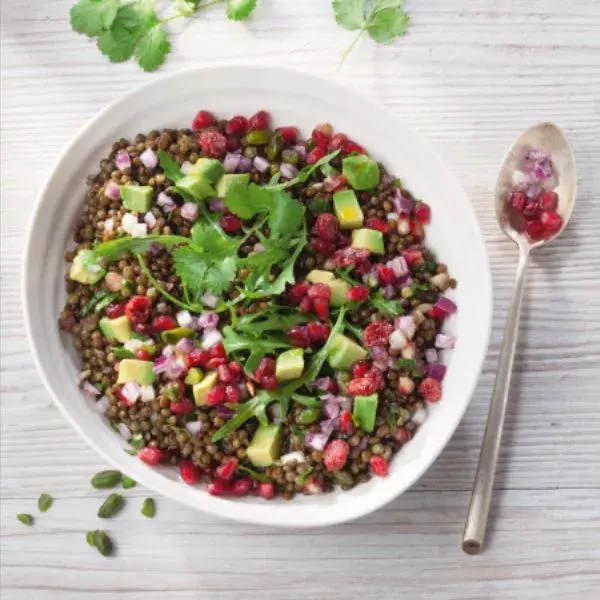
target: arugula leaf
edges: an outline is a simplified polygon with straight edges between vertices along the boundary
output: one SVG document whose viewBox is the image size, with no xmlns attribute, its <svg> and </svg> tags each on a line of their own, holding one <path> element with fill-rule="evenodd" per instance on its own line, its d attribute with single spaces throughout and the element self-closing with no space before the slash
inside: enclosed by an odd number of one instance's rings
<svg viewBox="0 0 600 600">
<path fill-rule="evenodd" d="M 301 474 L 299 475 L 298 479 L 300 483 L 305 483 L 307 479 L 312 473 L 314 471 L 314 467 L 310 466 L 308 466 L 305 471 Z"/>
<path fill-rule="evenodd" d="M 365 15 L 365 0 L 333 0 L 333 8 L 336 21 L 339 25 L 348 30 L 356 30 L 363 27 Z"/>
<path fill-rule="evenodd" d="M 303 406 L 310 408 L 316 408 L 320 407 L 322 403 L 320 399 L 304 395 L 298 394 L 292 394 L 291 398 L 297 403 Z"/>
<path fill-rule="evenodd" d="M 91 313 L 92 311 L 97 313 L 114 301 L 120 294 L 109 292 L 105 290 L 100 290 L 102 291 L 97 292 L 84 307 L 81 312 L 81 315 L 84 316 Z"/>
<path fill-rule="evenodd" d="M 288 307 L 274 305 L 265 310 L 257 313 L 243 315 L 238 321 L 235 327 L 237 331 L 246 333 L 255 337 L 261 337 L 263 333 L 270 331 L 285 331 L 295 325 L 306 323 L 309 319 L 308 316 Z"/>
<path fill-rule="evenodd" d="M 413 369 L 415 368 L 417 363 L 415 359 L 400 359 L 394 362 L 396 367 L 401 368 L 409 369 Z"/>
<path fill-rule="evenodd" d="M 177 182 L 185 176 L 181 169 L 179 165 L 168 153 L 163 150 L 159 150 L 158 153 L 159 162 L 165 176 L 174 182 Z"/>
<path fill-rule="evenodd" d="M 382 296 L 381 291 L 378 290 L 372 297 L 370 301 L 373 307 L 382 312 L 393 316 L 397 316 L 402 314 L 405 312 L 404 309 L 399 301 L 386 299 Z"/>
<path fill-rule="evenodd" d="M 165 61 L 171 49 L 171 44 L 165 31 L 161 27 L 157 25 L 146 32 L 141 38 L 135 49 L 135 56 L 138 63 L 144 71 L 149 72 L 157 70 Z"/>
<path fill-rule="evenodd" d="M 257 481 L 264 483 L 268 483 L 271 481 L 268 476 L 243 465 L 239 465 L 237 470 L 247 473 L 251 477 Z"/>
<path fill-rule="evenodd" d="M 228 353 L 233 353 L 241 351 L 251 351 L 253 354 L 258 352 L 269 353 L 284 348 L 289 348 L 292 346 L 287 339 L 282 336 L 278 337 L 273 335 L 269 336 L 264 335 L 259 340 L 254 337 L 235 332 L 231 326 L 226 326 L 223 330 L 224 337 L 223 343 Z"/>
<path fill-rule="evenodd" d="M 121 360 L 120 359 L 132 358 L 136 355 L 131 351 L 125 348 L 119 347 L 115 347 L 117 348 L 112 349 L 112 351 L 117 359 Z"/>
<path fill-rule="evenodd" d="M 251 418 L 256 416 L 257 412 L 264 411 L 269 404 L 276 399 L 266 392 L 261 392 L 252 399 L 240 405 L 238 410 L 233 417 L 222 426 L 212 437 L 212 441 L 215 442 L 225 438 L 240 427 Z"/>
<path fill-rule="evenodd" d="M 138 253 L 142 253 L 148 251 L 151 245 L 155 243 L 168 247 L 180 244 L 188 244 L 191 240 L 185 236 L 173 235 L 152 234 L 144 237 L 135 238 L 133 237 L 125 237 L 101 243 L 93 249 L 93 253 L 96 258 L 105 258 L 108 262 L 118 260 L 125 252 Z"/>
<path fill-rule="evenodd" d="M 306 166 L 300 170 L 296 177 L 284 183 L 278 184 L 269 182 L 265 189 L 276 190 L 282 190 L 307 181 L 313 173 L 319 169 L 327 169 L 331 160 L 337 156 L 340 152 L 340 150 L 336 150 L 323 157 L 314 163 Z"/>
<path fill-rule="evenodd" d="M 79 2 L 71 8 L 70 13 L 71 26 L 76 31 L 91 37 L 97 36 L 104 30 L 109 28 L 115 19 L 118 10 L 120 6 L 120 0 L 79 0 Z"/>
<path fill-rule="evenodd" d="M 252 13 L 255 9 L 257 5 L 257 0 L 227 0 L 227 16 L 230 20 L 239 21 L 249 18 Z"/>
</svg>

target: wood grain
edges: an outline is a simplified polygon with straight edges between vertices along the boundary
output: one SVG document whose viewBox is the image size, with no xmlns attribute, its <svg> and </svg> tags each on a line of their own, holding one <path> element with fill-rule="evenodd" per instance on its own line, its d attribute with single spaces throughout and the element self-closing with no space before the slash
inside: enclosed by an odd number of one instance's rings
<svg viewBox="0 0 600 600">
<path fill-rule="evenodd" d="M 219 7 L 189 25 L 172 27 L 178 33 L 165 72 L 216 61 L 285 64 L 344 80 L 394 110 L 439 149 L 470 195 L 486 239 L 494 278 L 495 309 L 492 342 L 471 407 L 445 452 L 413 489 L 381 511 L 346 527 L 293 533 L 229 524 L 160 499 L 157 519 L 149 522 L 138 514 L 144 490 L 134 489 L 126 512 L 109 526 L 118 544 L 118 558 L 105 560 L 84 544 L 84 531 L 99 524 L 94 516 L 101 497 L 86 484 L 91 473 L 104 467 L 61 418 L 36 374 L 23 330 L 19 291 L 23 236 L 36 196 L 62 148 L 89 118 L 113 98 L 152 78 L 131 64 L 109 65 L 91 42 L 69 31 L 68 10 L 75 0 L 3 0 L 1 48 L 1 316 L 1 583 L 3 599 L 146 600 L 196 598 L 340 598 L 592 599 L 600 586 L 600 251 L 597 238 L 600 228 L 600 5 L 596 0 L 470 0 L 406 2 L 414 19 L 410 34 L 398 43 L 380 48 L 364 39 L 339 71 L 339 57 L 353 35 L 334 25 L 329 0 L 262 1 L 254 22 L 246 26 L 228 23 Z M 574 146 L 580 178 L 578 203 L 570 226 L 555 244 L 537 253 L 531 272 L 498 477 L 489 550 L 479 558 L 462 556 L 459 542 L 481 440 L 516 261 L 515 248 L 499 233 L 492 211 L 492 192 L 499 160 L 514 137 L 529 124 L 550 118 L 565 130 Z M 41 490 L 57 496 L 56 505 L 30 529 L 15 521 L 15 512 L 32 511 Z"/>
</svg>

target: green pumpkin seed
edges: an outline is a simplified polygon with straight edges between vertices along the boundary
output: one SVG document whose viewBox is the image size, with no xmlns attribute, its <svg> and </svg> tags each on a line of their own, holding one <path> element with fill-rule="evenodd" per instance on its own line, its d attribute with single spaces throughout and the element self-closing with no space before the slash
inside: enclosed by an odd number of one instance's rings
<svg viewBox="0 0 600 600">
<path fill-rule="evenodd" d="M 301 411 L 298 415 L 296 419 L 296 423 L 303 425 L 308 425 L 314 423 L 319 417 L 321 412 L 319 408 L 308 408 Z"/>
<path fill-rule="evenodd" d="M 287 149 L 282 151 L 281 155 L 282 161 L 292 165 L 296 165 L 299 160 L 299 155 L 295 150 Z"/>
<path fill-rule="evenodd" d="M 121 484 L 124 489 L 130 489 L 136 487 L 137 484 L 136 481 L 127 476 L 123 475 L 121 479 Z"/>
<path fill-rule="evenodd" d="M 244 145 L 251 146 L 263 146 L 268 144 L 271 138 L 271 133 L 267 130 L 262 130 L 256 129 L 248 132 L 244 137 L 245 143 Z"/>
<path fill-rule="evenodd" d="M 34 521 L 33 517 L 29 514 L 23 513 L 19 513 L 16 515 L 18 520 L 22 523 L 27 526 L 31 526 L 32 525 Z"/>
<path fill-rule="evenodd" d="M 121 475 L 120 471 L 114 470 L 106 470 L 98 473 L 94 475 L 91 479 L 91 484 L 94 488 L 99 489 L 105 489 L 114 487 L 120 483 L 121 479 Z"/>
<path fill-rule="evenodd" d="M 89 546 L 94 547 L 95 547 L 94 536 L 95 531 L 88 531 L 86 534 L 86 541 Z"/>
<path fill-rule="evenodd" d="M 93 544 L 103 556 L 108 556 L 112 555 L 114 547 L 113 543 L 110 537 L 102 530 L 97 530 L 93 532 Z"/>
<path fill-rule="evenodd" d="M 114 516 L 123 508 L 124 504 L 124 500 L 123 496 L 119 494 L 114 493 L 109 495 L 101 506 L 98 511 L 98 517 L 103 518 L 109 518 Z"/>
<path fill-rule="evenodd" d="M 146 498 L 143 503 L 141 510 L 141 512 L 145 517 L 150 518 L 154 517 L 156 513 L 156 507 L 155 502 L 153 498 Z"/>
<path fill-rule="evenodd" d="M 345 470 L 341 470 L 333 473 L 333 477 L 337 483 L 341 485 L 350 486 L 354 485 L 354 480 L 352 476 L 349 472 Z"/>
<path fill-rule="evenodd" d="M 276 160 L 280 152 L 283 147 L 283 137 L 278 133 L 271 137 L 265 149 L 265 154 L 268 160 L 272 162 Z"/>
<path fill-rule="evenodd" d="M 40 512 L 44 513 L 52 506 L 54 499 L 49 495 L 43 492 L 38 499 L 38 505 Z"/>
</svg>

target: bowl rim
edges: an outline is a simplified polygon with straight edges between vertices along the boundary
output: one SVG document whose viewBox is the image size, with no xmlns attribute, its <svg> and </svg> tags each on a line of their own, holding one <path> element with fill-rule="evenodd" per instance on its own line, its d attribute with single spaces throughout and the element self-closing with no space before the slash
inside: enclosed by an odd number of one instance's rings
<svg viewBox="0 0 600 600">
<path fill-rule="evenodd" d="M 191 507 L 216 516 L 243 523 L 280 527 L 299 528 L 326 526 L 352 521 L 373 512 L 390 502 L 410 488 L 426 472 L 439 456 L 457 429 L 472 399 L 486 357 L 491 335 L 493 308 L 493 293 L 492 277 L 485 240 L 474 209 L 463 187 L 439 154 L 421 135 L 401 121 L 399 116 L 373 98 L 338 80 L 331 81 L 302 69 L 268 65 L 260 66 L 249 64 L 237 63 L 201 67 L 193 67 L 166 74 L 140 85 L 117 97 L 98 112 L 81 127 L 58 156 L 36 199 L 27 227 L 21 274 L 21 297 L 27 334 L 36 369 L 55 404 L 74 430 L 105 460 L 119 470 L 124 471 L 123 464 L 116 460 L 80 426 L 76 418 L 60 400 L 48 378 L 37 345 L 32 323 L 32 316 L 29 308 L 26 272 L 27 266 L 32 260 L 34 234 L 44 199 L 50 191 L 57 173 L 72 151 L 88 130 L 120 104 L 127 102 L 139 94 L 191 75 L 200 75 L 213 71 L 223 71 L 252 70 L 256 72 L 304 77 L 319 85 L 325 85 L 341 94 L 347 94 L 358 98 L 373 110 L 385 116 L 393 125 L 410 133 L 437 159 L 438 165 L 462 192 L 470 205 L 470 214 L 482 253 L 482 267 L 485 272 L 485 280 L 480 282 L 481 287 L 479 291 L 483 300 L 487 299 L 483 312 L 488 325 L 483 333 L 480 355 L 474 358 L 471 380 L 464 393 L 467 398 L 461 409 L 454 412 L 455 425 L 446 429 L 436 449 L 405 482 L 402 486 L 369 502 L 356 502 L 354 510 L 345 512 L 339 516 L 332 516 L 332 511 L 327 511 L 327 518 L 320 517 L 317 510 L 315 515 L 300 522 L 291 522 L 280 517 L 275 518 L 264 511 L 249 516 L 244 510 L 231 510 L 239 504 L 226 499 L 209 496 L 200 504 L 186 497 L 178 497 L 160 488 L 160 480 L 165 478 L 154 470 L 146 470 L 135 475 L 135 479 L 153 491 Z"/>
</svg>

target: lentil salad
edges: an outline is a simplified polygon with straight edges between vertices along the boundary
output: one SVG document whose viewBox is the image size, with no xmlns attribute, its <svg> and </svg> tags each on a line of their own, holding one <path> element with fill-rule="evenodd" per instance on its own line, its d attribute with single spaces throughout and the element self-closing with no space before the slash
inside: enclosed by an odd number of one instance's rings
<svg viewBox="0 0 600 600">
<path fill-rule="evenodd" d="M 443 292 L 457 284 L 424 244 L 430 206 L 416 199 L 360 146 L 327 124 L 316 126 L 308 140 L 301 141 L 296 127 L 271 128 L 268 112 L 218 121 L 210 112 L 200 111 L 190 129 L 154 131 L 116 142 L 97 174 L 89 177 L 85 209 L 74 231 L 75 248 L 64 256 L 71 263 L 67 277 L 67 300 L 60 318 L 61 328 L 70 333 L 82 361 L 81 386 L 146 464 L 171 463 L 178 466 L 184 483 L 207 482 L 210 494 L 242 496 L 253 492 L 267 499 L 350 488 L 375 476 L 386 476 L 392 456 L 409 440 L 427 415 L 427 403 L 440 401 L 444 369 L 439 352 L 453 347 L 454 339 L 441 332 L 444 321 L 457 307 Z"/>
</svg>

